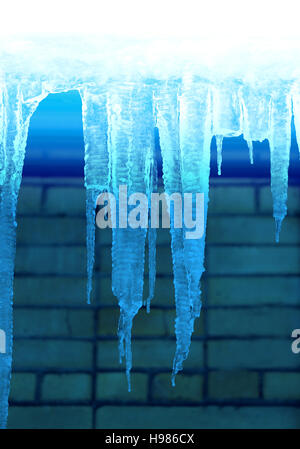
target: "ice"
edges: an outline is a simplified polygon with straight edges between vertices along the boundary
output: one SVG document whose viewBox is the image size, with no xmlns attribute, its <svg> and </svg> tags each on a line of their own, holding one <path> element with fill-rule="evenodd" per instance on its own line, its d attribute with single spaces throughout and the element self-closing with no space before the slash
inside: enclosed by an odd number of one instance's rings
<svg viewBox="0 0 300 449">
<path fill-rule="evenodd" d="M 207 196 L 205 201 L 207 210 L 211 133 L 211 118 L 210 91 L 207 83 L 202 83 L 187 75 L 182 84 L 175 82 L 161 84 L 155 93 L 156 113 L 157 125 L 159 132 L 163 163 L 163 175 L 165 191 L 170 195 L 176 192 L 187 193 L 197 193 L 199 188 Z M 172 204 L 170 210 L 171 218 L 171 229 L 172 251 L 176 309 L 176 319 L 175 328 L 177 344 L 173 367 L 173 375 L 172 380 L 174 385 L 176 373 L 182 369 L 182 365 L 188 354 L 195 317 L 199 316 L 201 307 L 199 282 L 203 271 L 204 247 L 204 237 L 199 240 L 185 240 L 185 229 L 175 229 Z"/>
<path fill-rule="evenodd" d="M 108 143 L 112 166 L 112 190 L 119 202 L 119 185 L 127 186 L 127 192 L 128 196 L 136 192 L 148 194 L 153 179 L 150 175 L 154 152 L 154 128 L 152 94 L 151 89 L 142 83 L 127 83 L 112 85 L 109 91 L 108 112 Z M 131 331 L 133 319 L 143 304 L 144 262 L 145 244 L 147 228 L 119 228 L 113 229 L 112 258 L 112 287 L 114 295 L 118 298 L 120 309 L 120 318 L 118 332 L 119 338 L 120 360 L 125 356 L 127 377 L 130 391 L 130 371 L 132 363 L 131 344 Z M 119 225 L 122 217 L 118 216 Z"/>
<path fill-rule="evenodd" d="M 22 172 L 24 156 L 30 117 L 43 97 L 40 86 L 36 83 L 28 83 L 25 87 L 15 80 L 11 78 L 7 84 L 1 82 L 0 89 L 2 102 L 1 103 L 1 168 L 0 217 L 0 231 L 1 235 L 0 248 L 0 330 L 5 333 L 6 345 L 6 353 L 0 353 L 0 428 L 5 428 L 7 419 L 9 387 L 11 373 L 13 328 L 12 317 L 13 284 L 16 231 L 16 207 Z"/>
<path fill-rule="evenodd" d="M 102 191 L 109 191 L 111 174 L 110 159 L 107 142 L 107 97 L 105 88 L 101 87 L 96 88 L 86 87 L 81 90 L 82 106 L 83 126 L 85 146 L 85 184 L 87 197 L 86 198 L 87 242 L 87 301 L 90 302 L 92 287 L 95 245 L 95 213 L 97 197 Z"/>
<path fill-rule="evenodd" d="M 217 85 L 213 90 L 213 133 L 216 137 L 218 170 L 218 175 L 221 175 L 222 157 L 222 145 L 224 137 L 232 137 L 237 136 L 242 133 L 242 113 L 239 95 L 240 86 L 238 82 L 233 83 L 231 79 Z"/>
<path fill-rule="evenodd" d="M 273 200 L 273 215 L 275 220 L 276 230 L 276 242 L 279 242 L 279 236 L 282 222 L 287 213 L 287 208 L 286 204 L 287 200 L 288 182 L 288 172 L 290 155 L 291 137 L 291 97 L 289 89 L 286 89 L 281 86 L 275 87 L 272 93 L 270 135 L 269 139 L 271 164 L 271 188 Z"/>
<path fill-rule="evenodd" d="M 150 154 L 151 158 L 150 165 L 150 173 L 149 175 L 150 179 L 148 193 L 148 204 L 150 204 L 149 211 L 149 216 L 148 239 L 148 250 L 149 280 L 149 289 L 148 296 L 146 302 L 147 313 L 151 312 L 150 311 L 150 305 L 152 300 L 154 296 L 155 289 L 156 271 L 156 244 L 157 232 L 155 227 L 151 227 L 151 192 L 157 192 L 158 188 L 157 171 L 157 164 L 154 153 Z"/>
<path fill-rule="evenodd" d="M 271 96 L 269 86 L 264 86 L 264 90 L 261 86 L 253 86 L 251 82 L 249 85 L 243 86 L 241 97 L 241 103 L 243 119 L 243 135 L 248 144 L 249 150 L 249 154 L 251 165 L 254 161 L 253 156 L 253 141 L 257 141 L 261 142 L 264 140 L 269 138 L 270 118 Z"/>
<path fill-rule="evenodd" d="M 298 139 L 300 134 L 300 41 L 279 38 L 243 40 L 241 35 L 239 39 L 193 38 L 140 37 L 82 36 L 19 35 L 0 38 L 0 177 L 1 193 L 0 216 L 1 243 L 0 262 L 0 328 L 7 336 L 7 353 L 0 355 L 0 423 L 3 428 L 6 422 L 12 348 L 12 291 L 15 245 L 15 213 L 30 117 L 39 103 L 47 94 L 78 89 L 82 99 L 83 123 L 85 150 L 85 173 L 87 228 L 87 298 L 91 299 L 95 244 L 95 221 L 96 203 L 99 193 L 107 191 L 114 193 L 118 204 L 134 192 L 144 193 L 149 198 L 158 187 L 154 149 L 154 126 L 158 128 L 163 164 L 164 188 L 167 194 L 204 193 L 204 226 L 208 207 L 210 154 L 211 138 L 216 137 L 219 175 L 221 174 L 223 138 L 242 135 L 249 145 L 250 162 L 253 162 L 253 142 L 268 139 L 270 148 L 271 184 L 277 240 L 286 209 L 292 110 Z M 112 288 L 120 306 L 119 337 L 120 358 L 125 357 L 127 375 L 130 389 L 130 372 L 132 364 L 131 331 L 134 318 L 144 304 L 148 311 L 155 292 L 156 262 L 156 228 L 144 227 L 133 229 L 124 225 L 127 215 L 116 216 L 118 226 L 112 231 Z M 171 200 L 171 243 L 176 305 L 176 350 L 174 358 L 172 382 L 188 355 L 194 324 L 201 311 L 201 279 L 204 269 L 205 234 L 199 239 L 186 239 L 186 227 L 176 228 Z M 144 266 L 147 235 L 148 239 L 149 291 L 144 295 Z M 126 186 L 127 192 L 119 196 L 119 186 Z"/>
<path fill-rule="evenodd" d="M 293 110 L 294 122 L 296 133 L 298 144 L 299 158 L 300 156 L 300 89 L 298 84 L 296 84 L 292 92 L 292 106 Z"/>
<path fill-rule="evenodd" d="M 286 202 L 287 200 L 288 178 L 288 173 L 291 138 L 291 127 L 292 111 L 291 98 L 293 89 L 291 83 L 287 82 L 275 82 L 271 84 L 264 82 L 259 88 L 255 88 L 252 83 L 243 89 L 244 122 L 244 137 L 252 146 L 252 141 L 262 141 L 268 138 L 270 149 L 271 173 L 271 188 L 273 200 L 273 214 L 275 221 L 275 239 L 278 242 L 282 222 L 287 212 Z M 297 120 L 297 97 L 295 93 L 295 118 L 296 130 L 298 125 Z"/>
<path fill-rule="evenodd" d="M 192 76 L 188 76 L 183 79 L 180 101 L 180 152 L 182 175 L 182 193 L 193 193 L 202 192 L 204 196 L 204 217 L 205 225 L 208 203 L 208 199 L 210 164 L 210 149 L 212 134 L 211 91 L 209 84 Z M 182 303 L 182 298 L 178 299 L 176 323 L 175 327 L 177 340 L 177 346 L 173 368 L 173 377 L 182 367 L 182 362 L 187 358 L 193 326 L 194 319 L 200 315 L 201 304 L 200 295 L 200 282 L 204 267 L 205 231 L 201 239 L 183 239 L 183 255 L 188 284 L 188 304 Z M 195 203 L 192 208 L 195 209 Z"/>
<path fill-rule="evenodd" d="M 217 155 L 217 161 L 218 171 L 218 175 L 221 175 L 222 169 L 222 153 L 223 137 L 222 135 L 218 135 L 217 133 L 216 137 Z"/>
<path fill-rule="evenodd" d="M 163 164 L 163 176 L 165 192 L 169 195 L 178 192 L 182 192 L 182 181 L 181 162 L 180 145 L 179 112 L 179 90 L 181 86 L 176 82 L 168 82 L 162 84 L 155 93 L 155 97 L 157 126 L 159 131 L 160 142 Z M 174 228 L 174 217 L 170 209 L 171 225 L 171 242 L 173 266 L 176 310 L 176 331 L 177 347 L 173 367 L 173 374 L 172 381 L 174 385 L 174 376 L 181 367 L 183 361 L 187 355 L 193 327 L 193 319 L 191 313 L 189 294 L 188 277 L 184 260 L 183 229 Z"/>
</svg>

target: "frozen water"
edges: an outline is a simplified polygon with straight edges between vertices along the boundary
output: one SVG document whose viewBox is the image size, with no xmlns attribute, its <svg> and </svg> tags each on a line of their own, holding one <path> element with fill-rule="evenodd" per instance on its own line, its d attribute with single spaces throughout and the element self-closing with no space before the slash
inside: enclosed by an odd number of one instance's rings
<svg viewBox="0 0 300 449">
<path fill-rule="evenodd" d="M 50 93 L 79 89 L 82 99 L 85 152 L 85 185 L 87 193 L 87 297 L 90 302 L 95 243 L 95 210 L 97 197 L 100 192 L 111 191 L 118 197 L 119 185 L 127 185 L 128 193 L 141 192 L 149 196 L 157 187 L 156 162 L 154 156 L 154 126 L 158 127 L 163 163 L 163 177 L 166 194 L 204 192 L 205 224 L 208 205 L 211 138 L 216 135 L 218 154 L 218 169 L 221 174 L 223 137 L 242 135 L 249 144 L 250 161 L 253 161 L 252 142 L 268 139 L 270 147 L 271 169 L 271 187 L 273 198 L 277 240 L 286 209 L 292 109 L 298 138 L 300 133 L 300 62 L 299 41 L 278 39 L 250 40 L 245 47 L 243 40 L 186 39 L 172 38 L 143 39 L 90 36 L 28 36 L 1 37 L 0 46 L 0 175 L 1 192 L 0 215 L 1 242 L 0 261 L 0 329 L 5 330 L 7 341 L 6 354 L 0 354 L 0 426 L 4 427 L 6 422 L 12 349 L 12 291 L 15 245 L 15 214 L 30 117 L 41 100 Z M 119 216 L 117 229 L 113 229 L 112 260 L 112 288 L 120 307 L 119 336 L 120 358 L 125 357 L 127 374 L 130 388 L 131 350 L 131 330 L 134 317 L 143 305 L 144 260 L 147 235 L 149 248 L 149 289 L 147 301 L 147 310 L 154 295 L 155 277 L 156 229 L 133 229 L 121 227 L 124 217 Z M 173 368 L 173 381 L 188 355 L 195 318 L 199 316 L 201 307 L 200 281 L 204 268 L 205 234 L 199 240 L 186 240 L 184 229 L 174 227 L 171 202 L 171 237 L 176 309 L 176 334 L 177 344 Z"/>
<path fill-rule="evenodd" d="M 1 79 L 0 89 L 1 95 L 1 161 L 0 222 L 1 239 L 0 244 L 0 329 L 5 333 L 6 345 L 5 352 L 0 354 L 0 428 L 5 427 L 7 415 L 9 387 L 12 358 L 12 303 L 15 248 L 16 226 L 15 216 L 18 193 L 21 180 L 24 156 L 30 117 L 43 97 L 39 83 L 33 82 L 24 84 L 11 77 L 7 76 L 5 82 Z"/>
</svg>

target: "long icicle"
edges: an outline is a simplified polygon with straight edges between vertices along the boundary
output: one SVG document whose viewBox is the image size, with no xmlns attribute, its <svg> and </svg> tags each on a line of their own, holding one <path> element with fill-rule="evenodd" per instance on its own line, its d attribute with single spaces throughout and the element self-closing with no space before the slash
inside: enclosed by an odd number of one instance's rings
<svg viewBox="0 0 300 449">
<path fill-rule="evenodd" d="M 163 178 L 165 191 L 171 198 L 171 194 L 182 193 L 180 152 L 179 125 L 179 94 L 180 84 L 175 81 L 159 85 L 155 94 L 156 117 L 163 163 Z M 173 269 L 173 275 L 175 294 L 175 300 L 178 318 L 179 314 L 179 309 L 180 303 L 189 304 L 188 285 L 188 280 L 184 262 L 183 237 L 183 229 L 174 227 L 174 217 L 170 209 L 171 230 L 170 228 Z M 185 321 L 187 326 L 191 325 L 189 311 L 187 316 L 182 317 Z M 181 336 L 177 331 L 176 335 L 177 341 L 177 345 L 181 347 Z M 172 376 L 172 384 L 175 385 L 175 376 Z"/>
<path fill-rule="evenodd" d="M 222 154 L 223 136 L 221 135 L 216 135 L 216 139 L 217 155 L 217 159 L 218 173 L 219 177 L 221 175 L 222 167 Z"/>
<path fill-rule="evenodd" d="M 294 119 L 294 123 L 296 132 L 296 136 L 298 147 L 299 157 L 300 159 L 300 87 L 298 82 L 293 88 L 292 93 L 292 103 Z"/>
<path fill-rule="evenodd" d="M 271 188 L 273 200 L 273 215 L 275 220 L 276 234 L 276 242 L 279 242 L 279 238 L 282 222 L 285 217 L 287 212 L 287 208 L 286 204 L 287 200 L 288 180 L 288 171 L 290 155 L 291 137 L 291 97 L 289 88 L 274 90 L 272 95 L 270 136 L 269 138 L 271 162 Z"/>
<path fill-rule="evenodd" d="M 149 178 L 148 196 L 149 212 L 148 242 L 148 253 L 149 279 L 149 291 L 148 296 L 146 302 L 146 307 L 147 313 L 150 313 L 150 305 L 152 300 L 154 296 L 156 276 L 156 243 L 157 233 L 156 228 L 151 226 L 151 196 L 152 192 L 157 192 L 157 185 L 158 181 L 157 176 L 157 162 L 154 153 L 148 153 L 151 159 L 148 165 L 150 169 Z"/>
<path fill-rule="evenodd" d="M 2 154 L 5 159 L 2 163 L 4 170 L 1 177 L 3 181 L 0 197 L 0 229 L 1 233 L 0 252 L 0 289 L 1 293 L 0 306 L 0 328 L 5 338 L 5 353 L 0 352 L 0 428 L 5 428 L 8 414 L 8 400 L 11 372 L 13 335 L 12 310 L 14 265 L 16 246 L 16 209 L 19 190 L 20 185 L 28 130 L 30 118 L 40 101 L 46 94 L 42 94 L 37 82 L 37 87 L 31 87 L 24 92 L 21 85 L 16 81 L 10 80 L 8 89 L 1 85 L 3 105 L 2 117 L 4 130 L 2 136 Z"/>
<path fill-rule="evenodd" d="M 240 100 L 240 82 L 234 83 L 228 79 L 227 83 L 220 83 L 213 88 L 212 95 L 212 111 L 213 133 L 216 137 L 217 157 L 218 175 L 221 175 L 222 167 L 222 154 L 223 138 L 237 136 L 242 133 L 242 106 Z"/>
<path fill-rule="evenodd" d="M 208 201 L 210 163 L 210 148 L 212 136 L 211 97 L 211 92 L 208 84 L 189 75 L 184 78 L 180 100 L 180 146 L 182 191 L 184 195 L 189 194 L 195 195 L 199 193 L 203 193 L 203 210 L 196 210 L 195 198 L 193 198 L 192 207 L 193 217 L 200 214 L 203 224 L 203 233 L 200 237 L 188 239 L 186 233 L 190 231 L 184 226 L 183 244 L 184 252 L 184 263 L 188 280 L 188 304 L 179 299 L 177 306 L 176 330 L 177 346 L 173 367 L 173 378 L 182 367 L 182 363 L 187 357 L 194 325 L 195 318 L 200 316 L 201 302 L 200 280 L 204 271 L 205 235 Z"/>
<path fill-rule="evenodd" d="M 90 303 L 91 298 L 95 249 L 95 214 L 97 197 L 101 192 L 109 190 L 111 173 L 110 166 L 110 157 L 108 152 L 107 139 L 107 97 L 105 87 L 100 88 L 90 87 L 81 90 L 82 106 L 83 126 L 85 149 L 85 176 L 86 198 L 86 206 L 87 234 L 86 238 L 87 246 L 87 302 Z"/>
<path fill-rule="evenodd" d="M 261 142 L 269 138 L 270 122 L 270 117 L 271 95 L 269 86 L 267 86 L 263 89 L 259 89 L 251 84 L 241 89 L 240 95 L 240 99 L 242 107 L 243 123 L 243 135 L 248 144 L 251 164 L 253 161 L 253 141 L 257 141 Z"/>
<path fill-rule="evenodd" d="M 122 208 L 121 214 L 124 208 L 120 205 L 119 186 L 126 186 L 128 190 L 128 196 L 137 192 L 148 194 L 149 166 L 154 145 L 154 129 L 151 90 L 143 84 L 135 83 L 125 83 L 113 86 L 110 92 L 108 112 L 109 134 L 108 139 L 112 161 L 112 187 L 114 195 L 118 198 L 117 206 Z M 118 332 L 119 340 L 120 362 L 125 355 L 128 388 L 130 391 L 130 372 L 132 364 L 131 341 L 131 331 L 133 319 L 142 305 L 143 291 L 144 262 L 145 244 L 147 229 L 140 227 L 136 229 L 127 226 L 127 213 L 125 213 L 126 224 L 120 222 L 121 217 L 119 213 L 119 225 L 113 231 L 112 258 L 112 287 L 114 295 L 118 298 L 120 309 L 120 316 Z M 123 200 L 127 201 L 127 197 Z"/>
</svg>

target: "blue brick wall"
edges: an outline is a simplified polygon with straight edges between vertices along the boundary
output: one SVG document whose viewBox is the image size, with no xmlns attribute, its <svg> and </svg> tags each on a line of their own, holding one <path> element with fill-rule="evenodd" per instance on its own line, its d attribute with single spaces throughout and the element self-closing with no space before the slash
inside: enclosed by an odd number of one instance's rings
<svg viewBox="0 0 300 449">
<path fill-rule="evenodd" d="M 36 179 L 24 178 L 18 206 L 18 228 L 14 303 L 15 337 L 13 370 L 8 427 L 59 428 L 107 428 L 140 427 L 195 428 L 300 427 L 300 355 L 291 352 L 291 331 L 300 326 L 300 187 L 291 186 L 289 192 L 289 215 L 283 225 L 280 245 L 274 244 L 274 229 L 268 180 L 213 179 L 211 186 L 206 254 L 206 271 L 202 284 L 204 308 L 196 327 L 189 357 L 184 366 L 184 373 L 177 376 L 176 389 L 170 386 L 170 372 L 175 347 L 174 326 L 174 295 L 169 235 L 167 230 L 158 230 L 158 275 L 155 295 L 150 316 L 142 309 L 133 323 L 133 354 L 132 393 L 128 393 L 123 367 L 119 365 L 116 339 L 118 312 L 116 301 L 111 292 L 110 231 L 96 230 L 96 265 L 92 306 L 85 303 L 86 264 L 85 229 L 85 194 L 81 179 Z"/>
</svg>

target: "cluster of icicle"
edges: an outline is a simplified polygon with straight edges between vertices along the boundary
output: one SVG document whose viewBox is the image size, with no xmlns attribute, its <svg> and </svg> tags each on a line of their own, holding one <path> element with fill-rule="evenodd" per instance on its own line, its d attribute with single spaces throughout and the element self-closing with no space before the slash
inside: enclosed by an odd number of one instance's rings
<svg viewBox="0 0 300 449">
<path fill-rule="evenodd" d="M 0 173 L 1 189 L 0 222 L 1 241 L 0 260 L 0 328 L 5 331 L 7 339 L 6 354 L 0 354 L 0 427 L 6 426 L 8 397 L 12 357 L 12 306 L 16 224 L 16 208 L 30 118 L 40 101 L 50 93 L 77 88 L 82 98 L 85 151 L 85 182 L 87 197 L 88 298 L 90 298 L 94 257 L 95 209 L 98 194 L 106 190 L 114 193 L 117 199 L 119 185 L 128 185 L 128 193 L 141 192 L 149 195 L 158 188 L 154 152 L 154 128 L 158 127 L 163 163 L 163 180 L 166 193 L 204 192 L 206 217 L 208 203 L 211 140 L 214 135 L 217 141 L 219 172 L 221 172 L 222 146 L 223 137 L 243 135 L 249 146 L 250 156 L 252 160 L 252 142 L 268 139 L 271 159 L 271 186 L 273 198 L 277 241 L 281 224 L 286 214 L 286 207 L 292 110 L 295 118 L 296 131 L 300 134 L 300 91 L 295 83 L 283 82 L 256 85 L 232 79 L 212 83 L 188 72 L 180 78 L 165 80 L 129 79 L 125 81 L 111 80 L 107 83 L 92 81 L 85 83 L 50 87 L 44 79 L 27 80 L 20 74 L 16 77 L 7 75 L 0 79 Z M 120 307 L 119 338 L 120 358 L 125 357 L 128 382 L 132 365 L 131 344 L 131 331 L 133 319 L 143 305 L 144 259 L 145 245 L 148 237 L 149 253 L 149 296 L 147 302 L 148 309 L 154 293 L 155 273 L 156 229 L 115 229 L 113 231 L 112 256 L 112 288 Z M 201 307 L 200 281 L 204 268 L 205 236 L 197 240 L 184 239 L 185 229 L 174 228 L 171 214 L 171 234 L 176 310 L 176 351 L 174 359 L 172 382 L 188 355 L 195 318 L 199 316 Z"/>
<path fill-rule="evenodd" d="M 137 83 L 133 82 L 83 89 L 82 93 L 85 148 L 85 178 L 87 193 L 88 296 L 91 291 L 94 254 L 94 230 L 96 197 L 103 191 L 112 191 L 117 197 L 119 185 L 128 184 L 128 195 L 134 192 L 142 192 L 150 195 L 157 187 L 154 153 L 154 127 L 158 127 L 163 164 L 163 180 L 166 194 L 204 192 L 205 225 L 207 215 L 210 167 L 210 150 L 212 137 L 216 135 L 219 173 L 221 173 L 223 137 L 243 135 L 249 146 L 250 159 L 253 163 L 252 141 L 269 140 L 271 163 L 271 185 L 274 203 L 274 215 L 276 226 L 276 240 L 278 241 L 281 224 L 286 214 L 289 157 L 291 136 L 292 94 L 295 112 L 300 105 L 298 91 L 285 85 L 276 85 L 257 91 L 254 86 L 228 81 L 215 85 L 186 73 L 182 79 L 163 82 Z M 149 247 L 149 296 L 147 302 L 147 309 L 154 294 L 155 276 L 155 229 L 113 229 L 112 258 L 112 289 L 118 300 L 121 312 L 118 332 L 121 359 L 125 356 L 129 387 L 132 362 L 131 343 L 131 331 L 133 319 L 143 304 L 144 254 L 147 234 Z M 188 355 L 195 318 L 200 315 L 201 303 L 200 281 L 204 268 L 205 235 L 199 240 L 185 240 L 185 230 L 176 228 L 171 214 L 171 235 L 176 311 L 175 333 L 177 343 L 173 366 L 172 384 Z"/>
</svg>

